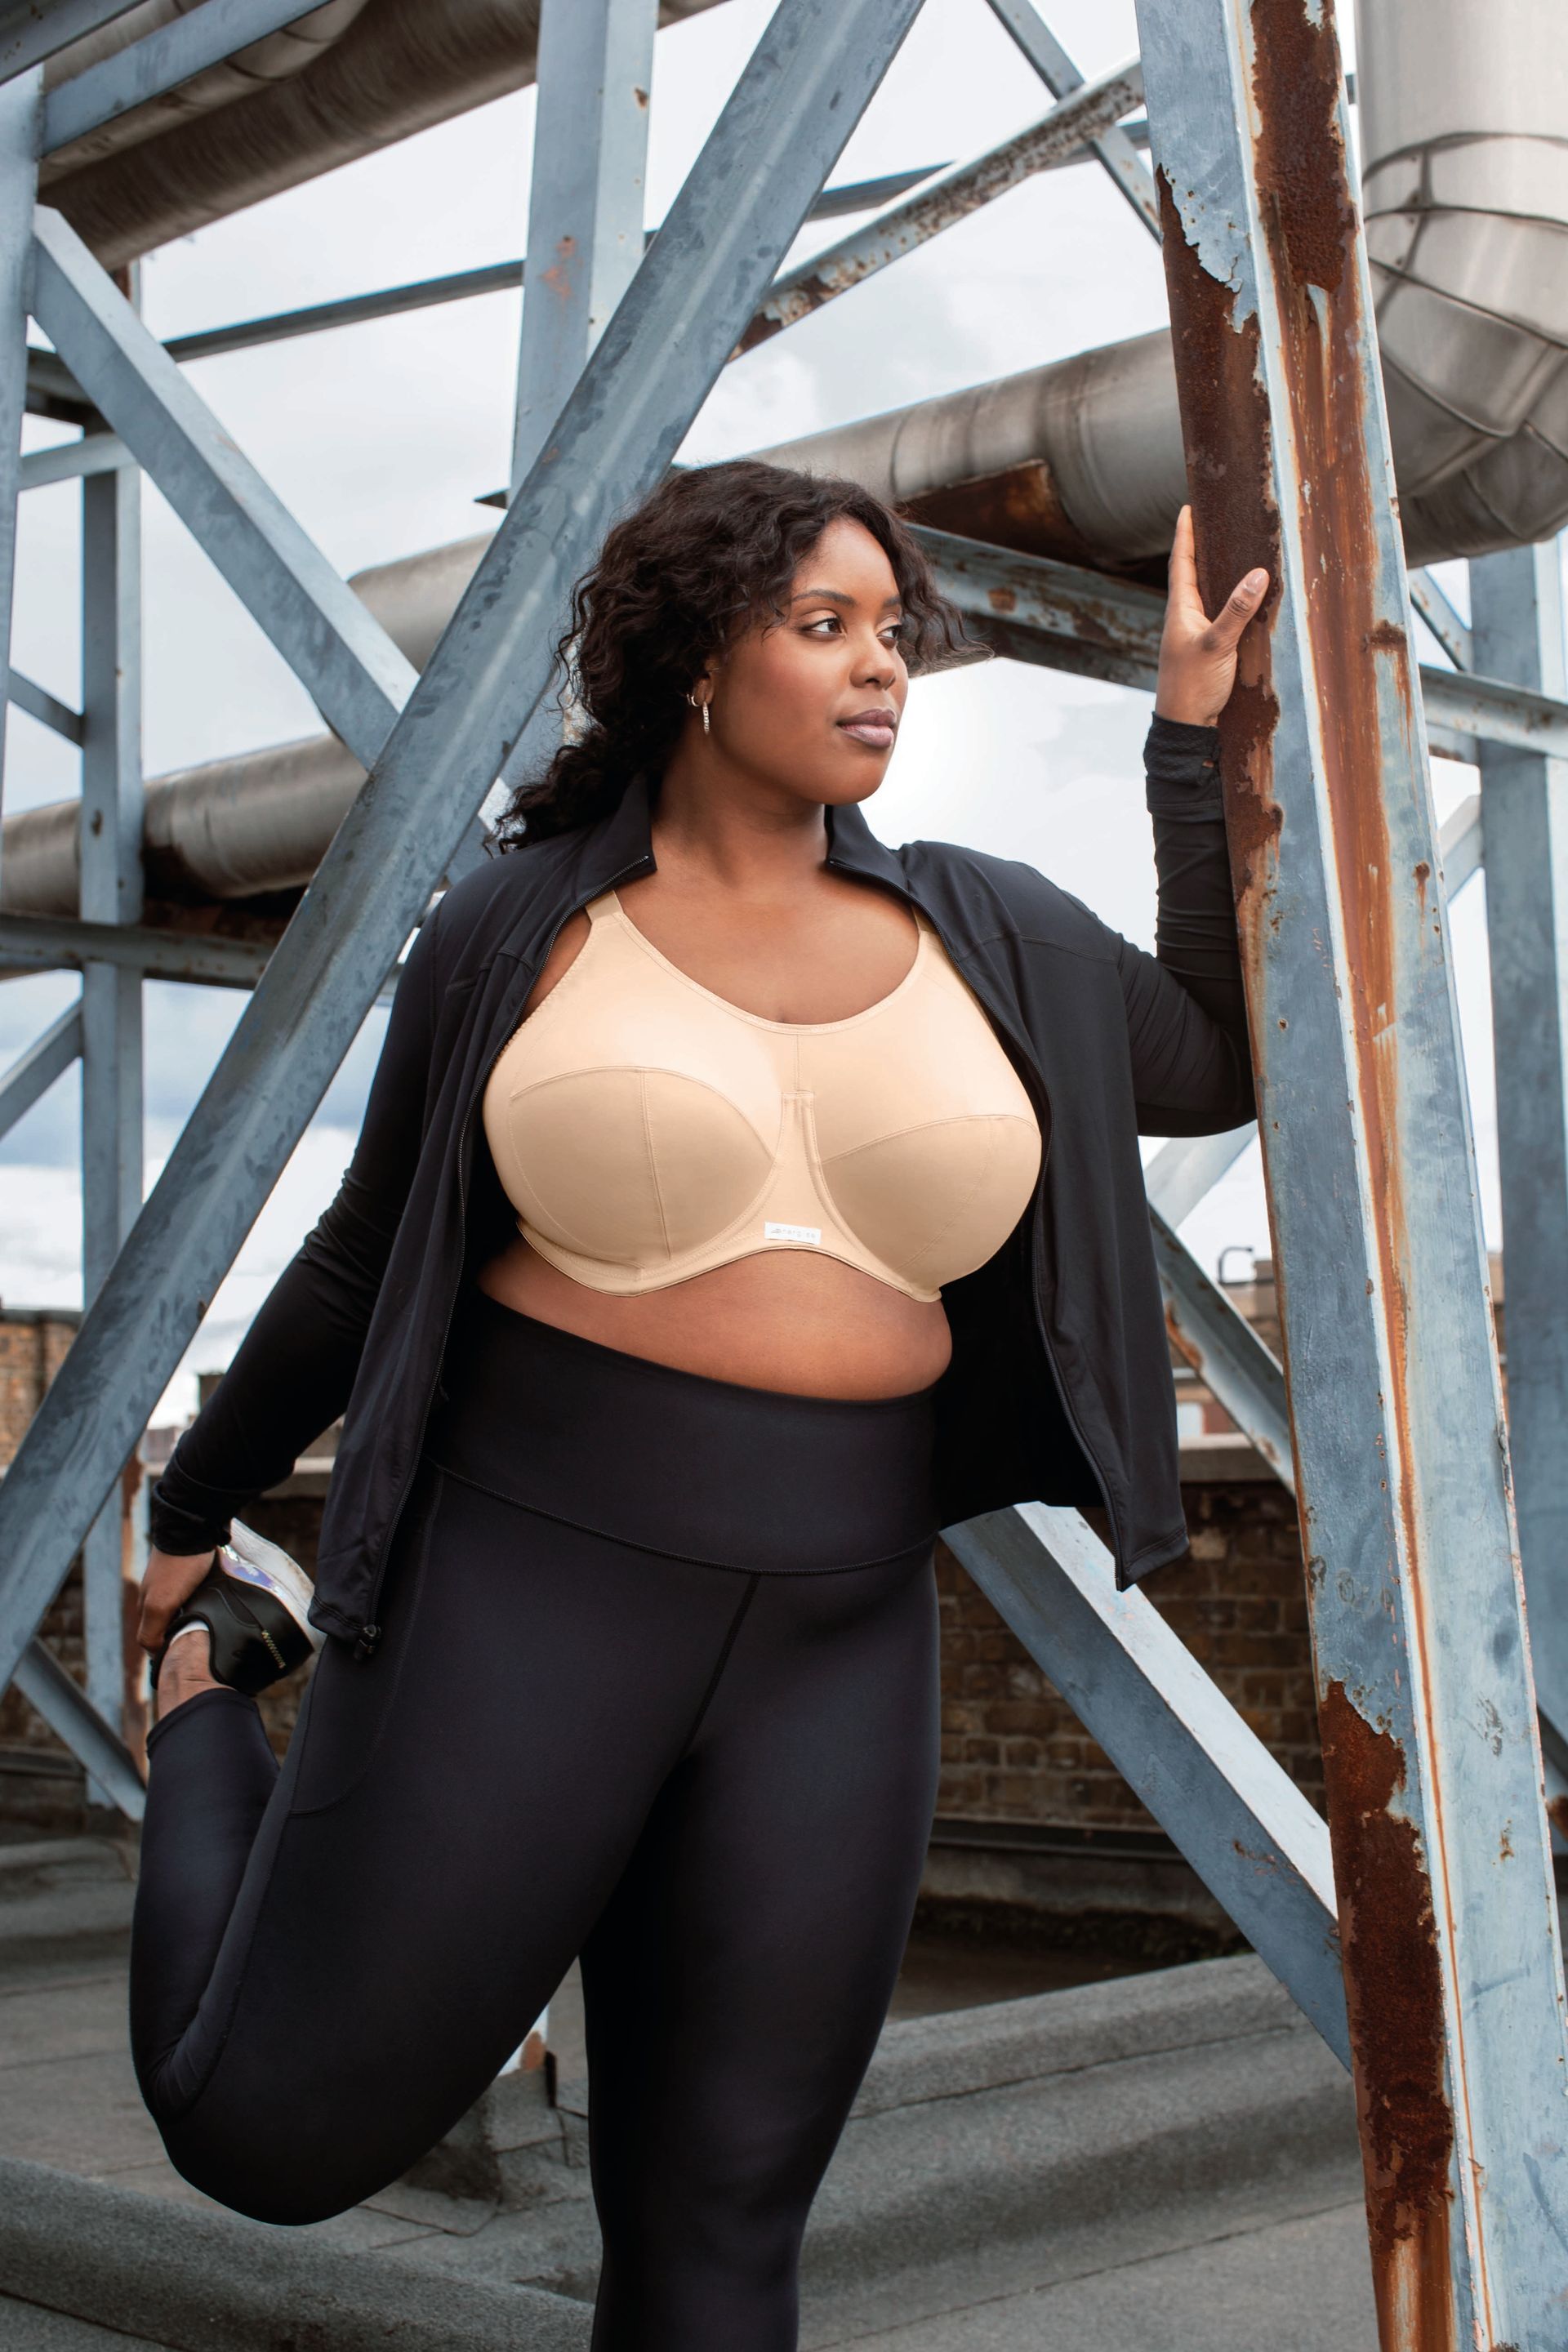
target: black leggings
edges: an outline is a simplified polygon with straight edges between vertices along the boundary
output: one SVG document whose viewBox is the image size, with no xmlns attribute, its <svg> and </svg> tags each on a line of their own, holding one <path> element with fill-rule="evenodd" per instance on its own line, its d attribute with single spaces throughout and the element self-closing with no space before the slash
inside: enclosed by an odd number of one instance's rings
<svg viewBox="0 0 1568 2352">
<path fill-rule="evenodd" d="M 592 2179 L 604 2243 L 595 2352 L 791 2352 L 796 2341 L 796 2261 L 807 2212 L 882 2026 L 910 1920 L 935 1800 L 938 1719 L 931 1391 L 878 1402 L 807 1399 L 679 1372 L 514 1313 L 473 1289 L 460 1302 L 426 1449 L 388 1565 L 381 1646 L 367 1664 L 328 1642 L 279 1774 L 252 1702 L 226 1690 L 199 1694 L 155 1727 L 133 1935 L 131 2029 L 140 2083 L 176 2168 L 214 2199 L 263 2221 L 300 2223 L 334 2214 L 384 2187 L 447 2132 L 487 2086 L 580 1953 L 587 2022 Z"/>
</svg>

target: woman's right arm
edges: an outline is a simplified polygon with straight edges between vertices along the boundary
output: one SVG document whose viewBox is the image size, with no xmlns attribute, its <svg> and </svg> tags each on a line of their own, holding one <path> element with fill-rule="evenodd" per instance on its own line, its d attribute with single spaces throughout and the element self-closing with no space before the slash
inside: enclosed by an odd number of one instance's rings
<svg viewBox="0 0 1568 2352">
<path fill-rule="evenodd" d="M 416 936 L 400 977 L 356 1149 L 337 1195 L 275 1283 L 214 1391 L 176 1445 L 150 1497 L 151 1561 L 142 1639 L 162 1639 L 161 1624 L 184 1591 L 163 1603 L 178 1582 L 193 1590 L 234 1517 L 259 1494 L 287 1476 L 305 1446 L 337 1419 L 348 1402 L 369 1324 L 421 1149 L 436 1033 L 434 912 Z M 162 1564 L 169 1557 L 188 1565 L 179 1575 Z"/>
</svg>

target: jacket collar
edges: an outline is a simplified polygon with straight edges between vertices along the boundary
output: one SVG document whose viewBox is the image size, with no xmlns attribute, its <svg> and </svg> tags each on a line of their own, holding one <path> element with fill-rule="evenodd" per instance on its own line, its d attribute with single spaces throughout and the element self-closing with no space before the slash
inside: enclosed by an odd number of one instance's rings
<svg viewBox="0 0 1568 2352">
<path fill-rule="evenodd" d="M 652 793 L 647 772 L 638 772 L 628 783 L 617 807 L 594 824 L 584 845 L 583 878 L 594 885 L 595 894 L 617 879 L 656 868 L 651 845 Z M 836 870 L 862 875 L 887 884 L 906 897 L 910 896 L 900 856 L 874 835 L 858 803 L 825 807 L 828 844 L 826 863 Z"/>
</svg>

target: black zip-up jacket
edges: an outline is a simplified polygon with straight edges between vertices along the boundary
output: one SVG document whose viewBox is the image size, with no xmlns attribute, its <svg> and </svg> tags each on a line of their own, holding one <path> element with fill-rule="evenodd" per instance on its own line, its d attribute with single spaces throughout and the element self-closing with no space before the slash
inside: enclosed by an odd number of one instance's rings
<svg viewBox="0 0 1568 2352">
<path fill-rule="evenodd" d="M 1155 955 L 1139 949 L 1031 866 L 941 842 L 884 846 L 857 804 L 826 810 L 829 867 L 887 887 L 922 908 L 992 1022 L 1034 1103 L 1045 1145 L 1033 1203 L 990 1261 L 943 1289 L 953 1353 L 938 1388 L 936 1487 L 942 1526 L 1021 1500 L 1106 1506 L 1121 1589 L 1184 1552 L 1173 1388 L 1137 1136 L 1220 1132 L 1254 1116 L 1254 1094 L 1215 731 L 1155 719 L 1144 751 L 1159 895 Z M 163 1550 L 193 1553 L 224 1538 L 230 1517 L 284 1475 L 310 1440 L 345 1413 L 320 1539 L 313 1622 L 368 1655 L 379 1639 L 378 1598 L 389 1549 L 416 1471 L 458 1290 L 516 1229 L 482 1134 L 481 1092 L 563 921 L 605 888 L 653 870 L 650 782 L 637 777 L 612 814 L 473 870 L 442 898 L 409 950 L 353 1158 L 338 1194 L 270 1292 L 224 1377 L 179 1444 L 152 1497 L 152 1539 Z"/>
</svg>

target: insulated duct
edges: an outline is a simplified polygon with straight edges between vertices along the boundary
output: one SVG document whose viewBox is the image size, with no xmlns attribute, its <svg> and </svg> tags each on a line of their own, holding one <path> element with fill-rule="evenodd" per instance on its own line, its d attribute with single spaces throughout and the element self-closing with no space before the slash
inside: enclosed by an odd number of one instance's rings
<svg viewBox="0 0 1568 2352">
<path fill-rule="evenodd" d="M 258 86 L 287 79 L 315 61 L 347 28 L 366 5 L 366 0 L 328 0 L 325 4 L 160 97 L 126 111 L 91 132 L 52 151 L 40 163 L 40 183 L 46 189 L 79 167 L 254 93 Z M 50 90 L 205 4 L 205 0 L 142 0 L 142 5 L 54 56 L 45 67 L 45 88 Z"/>
<path fill-rule="evenodd" d="M 157 104 L 128 112 L 116 126 L 116 141 L 133 135 L 136 142 L 84 163 L 65 152 L 46 161 L 42 175 L 47 200 L 63 212 L 106 268 L 118 268 L 159 245 L 533 81 L 540 0 L 364 0 L 327 46 L 283 79 L 251 83 L 233 101 L 171 124 Z M 660 0 L 659 23 L 668 26 L 701 12 L 718 0 Z M 85 42 L 62 53 L 61 77 L 104 53 Z"/>
<path fill-rule="evenodd" d="M 142 864 L 149 896 L 185 904 L 239 899 L 308 883 L 364 780 L 364 769 L 330 735 L 270 748 L 165 776 L 146 787 Z M 69 801 L 19 813 L 5 819 L 0 872 L 0 911 L 74 917 L 79 907 L 79 802 Z"/>
</svg>

